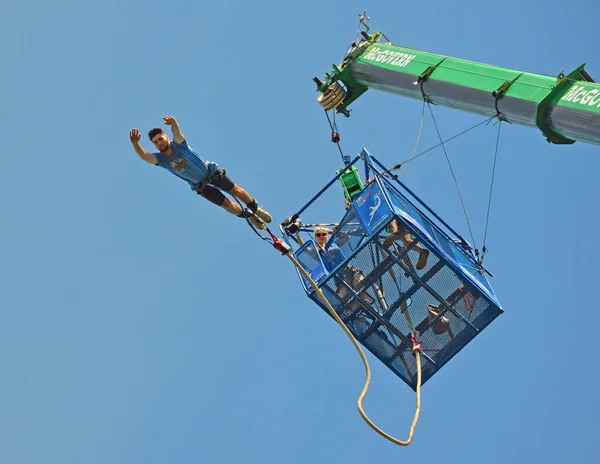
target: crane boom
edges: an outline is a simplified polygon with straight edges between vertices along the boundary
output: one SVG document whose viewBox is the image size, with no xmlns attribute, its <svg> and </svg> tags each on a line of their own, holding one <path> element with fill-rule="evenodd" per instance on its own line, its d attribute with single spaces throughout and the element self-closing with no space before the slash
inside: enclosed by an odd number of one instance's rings
<svg viewBox="0 0 600 464">
<path fill-rule="evenodd" d="M 376 89 L 415 99 L 424 99 L 436 104 L 491 117 L 495 116 L 512 123 L 539 129 L 550 143 L 568 144 L 578 141 L 600 145 L 600 84 L 595 82 L 582 65 L 567 75 L 563 71 L 555 77 L 514 70 L 430 53 L 381 42 L 381 36 L 385 37 L 380 31 L 370 34 L 363 31 L 360 42 L 353 42 L 340 65 L 333 65 L 331 73 L 326 73 L 324 82 L 314 77 L 320 95 L 317 100 L 326 111 L 331 110 L 349 116 L 348 106 L 370 88 Z"/>
</svg>

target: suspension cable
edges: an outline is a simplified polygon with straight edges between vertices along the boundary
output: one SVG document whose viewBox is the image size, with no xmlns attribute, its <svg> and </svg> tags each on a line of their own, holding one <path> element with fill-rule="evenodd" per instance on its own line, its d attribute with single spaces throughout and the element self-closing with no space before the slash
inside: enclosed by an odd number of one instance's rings
<svg viewBox="0 0 600 464">
<path fill-rule="evenodd" d="M 344 165 L 349 164 L 350 160 L 350 156 L 345 156 L 342 150 L 340 143 L 340 137 L 335 119 L 335 110 L 333 110 L 333 124 L 326 109 L 325 113 L 328 122 L 331 129 L 331 141 L 336 144 L 342 158 Z"/>
<path fill-rule="evenodd" d="M 418 147 L 422 133 L 423 126 L 424 122 L 424 117 L 426 101 L 425 98 L 423 101 L 421 117 L 419 131 L 418 133 L 416 142 L 412 152 L 408 161 L 400 165 L 401 167 L 399 173 L 402 174 L 412 159 L 414 159 L 413 157 Z"/>
<path fill-rule="evenodd" d="M 232 197 L 237 203 L 241 209 L 244 214 L 244 218 L 247 223 L 253 230 L 256 235 L 264 241 L 268 242 L 273 244 L 273 237 L 271 233 L 271 238 L 265 236 L 258 232 L 257 228 L 249 219 L 249 215 L 253 215 L 259 223 L 261 223 L 266 226 L 262 220 L 248 208 L 244 208 L 240 200 L 232 195 Z"/>
<path fill-rule="evenodd" d="M 477 250 L 476 243 L 473 234 L 469 218 L 466 209 L 458 183 L 447 152 L 445 146 L 442 141 L 441 144 L 443 150 L 451 172 L 453 178 L 457 189 L 458 194 L 463 210 L 466 220 L 474 249 Z M 441 142 L 442 140 L 441 135 L 434 115 L 430 105 L 429 106 L 430 112 L 438 135 Z"/>
<path fill-rule="evenodd" d="M 492 195 L 495 177 L 497 159 L 499 144 L 500 135 L 500 131 L 502 123 L 502 120 L 499 120 L 495 148 L 493 166 L 490 187 L 488 203 L 486 218 L 484 236 L 482 250 L 482 255 L 480 260 L 480 264 L 483 264 L 483 260 L 485 255 L 487 251 L 486 244 L 490 213 L 491 207 Z"/>
<path fill-rule="evenodd" d="M 480 122 L 469 128 L 443 141 L 432 147 L 431 147 L 424 151 L 408 159 L 402 163 L 397 166 L 401 166 L 429 152 L 458 137 L 463 135 L 468 132 L 480 126 L 480 125 L 487 124 L 497 116 L 493 116 Z"/>
</svg>

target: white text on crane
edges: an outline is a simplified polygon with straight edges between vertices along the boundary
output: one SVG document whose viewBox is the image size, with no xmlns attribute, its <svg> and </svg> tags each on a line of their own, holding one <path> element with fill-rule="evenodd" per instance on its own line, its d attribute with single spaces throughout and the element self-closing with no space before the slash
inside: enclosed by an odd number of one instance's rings
<svg viewBox="0 0 600 464">
<path fill-rule="evenodd" d="M 596 106 L 600 107 L 600 90 L 596 88 L 587 89 L 582 85 L 573 85 L 566 94 L 562 96 L 561 100 L 582 104 L 580 105 Z"/>
<path fill-rule="evenodd" d="M 402 67 L 406 67 L 417 55 L 408 54 L 403 52 L 374 47 L 364 55 L 364 60 L 372 61 L 393 66 Z"/>
</svg>

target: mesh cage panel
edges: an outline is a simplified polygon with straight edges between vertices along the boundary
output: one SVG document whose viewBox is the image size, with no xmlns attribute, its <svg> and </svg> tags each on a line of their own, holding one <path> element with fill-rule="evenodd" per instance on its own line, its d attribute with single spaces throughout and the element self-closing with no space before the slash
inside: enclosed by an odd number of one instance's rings
<svg viewBox="0 0 600 464">
<path fill-rule="evenodd" d="M 350 208 L 327 245 L 331 262 L 324 266 L 331 271 L 322 276 L 312 253 L 305 260 L 305 265 L 321 277 L 319 284 L 326 298 L 359 342 L 400 377 L 412 388 L 416 389 L 416 361 L 412 351 L 412 335 L 415 330 L 422 345 L 422 384 L 428 380 L 502 312 L 501 308 L 484 275 L 473 271 L 477 264 L 471 256 L 399 192 L 386 187 L 377 192 L 385 195 L 394 209 L 383 225 L 378 225 L 376 235 L 370 235 L 362 224 L 365 219 Z M 328 309 L 309 288 L 308 294 L 323 310 Z"/>
</svg>

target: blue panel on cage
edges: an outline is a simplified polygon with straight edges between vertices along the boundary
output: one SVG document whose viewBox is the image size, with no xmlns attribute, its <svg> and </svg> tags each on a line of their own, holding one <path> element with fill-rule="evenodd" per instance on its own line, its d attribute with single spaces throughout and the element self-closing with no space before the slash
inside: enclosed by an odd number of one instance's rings
<svg viewBox="0 0 600 464">
<path fill-rule="evenodd" d="M 412 388 L 416 389 L 416 363 L 412 351 L 411 332 L 416 329 L 423 347 L 422 364 L 422 384 L 430 378 L 503 311 L 481 267 L 460 237 L 453 236 L 441 219 L 401 184 L 396 185 L 387 179 L 376 176 L 373 182 L 357 195 L 328 242 L 326 251 L 316 252 L 312 241 L 306 243 L 295 253 L 299 261 L 317 282 L 329 302 L 361 343 Z M 326 311 L 326 307 L 303 278 L 307 295 Z"/>
<path fill-rule="evenodd" d="M 382 191 L 380 186 L 376 181 L 362 191 L 354 200 L 353 205 L 366 233 L 371 234 L 382 224 L 388 222 L 392 215 L 392 211 L 387 201 L 386 196 Z"/>
<path fill-rule="evenodd" d="M 332 269 L 328 259 L 323 260 L 321 256 L 322 252 L 318 252 L 313 240 L 309 240 L 295 253 L 297 260 L 308 273 L 313 281 L 314 281 L 318 284 L 328 273 Z M 306 278 L 300 274 L 306 292 L 307 291 L 313 291 L 313 290 Z"/>
</svg>

